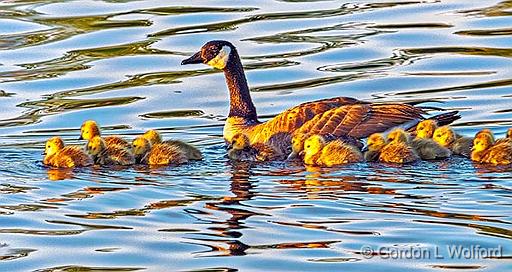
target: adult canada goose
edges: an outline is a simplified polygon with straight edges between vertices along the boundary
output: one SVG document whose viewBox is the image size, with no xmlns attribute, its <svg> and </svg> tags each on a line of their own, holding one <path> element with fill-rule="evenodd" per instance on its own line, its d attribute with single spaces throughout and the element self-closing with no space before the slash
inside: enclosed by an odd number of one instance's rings
<svg viewBox="0 0 512 272">
<path fill-rule="evenodd" d="M 376 104 L 360 101 L 354 98 L 340 97 L 325 99 L 304 103 L 289 109 L 283 112 L 267 122 L 260 122 L 257 117 L 256 109 L 251 99 L 249 89 L 240 58 L 235 47 L 229 41 L 216 40 L 208 42 L 202 46 L 201 50 L 190 57 L 182 61 L 182 65 L 202 63 L 224 71 L 230 97 L 230 111 L 224 127 L 223 135 L 227 142 L 231 142 L 232 137 L 239 132 L 248 136 L 252 144 L 259 142 L 266 143 L 275 133 L 303 133 L 324 135 L 329 134 L 336 136 L 348 135 L 357 138 L 364 138 L 375 132 L 381 132 L 398 125 L 408 124 L 413 127 L 420 121 L 425 119 L 423 115 L 424 111 L 420 108 L 405 104 L 390 103 L 386 104 Z M 448 124 L 459 118 L 456 111 L 440 115 L 436 120 L 441 125 Z"/>
</svg>

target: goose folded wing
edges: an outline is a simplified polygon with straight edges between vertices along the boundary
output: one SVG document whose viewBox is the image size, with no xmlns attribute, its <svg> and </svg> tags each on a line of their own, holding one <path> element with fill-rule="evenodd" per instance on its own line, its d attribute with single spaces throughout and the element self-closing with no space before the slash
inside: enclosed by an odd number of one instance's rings
<svg viewBox="0 0 512 272">
<path fill-rule="evenodd" d="M 267 142 L 274 134 L 282 132 L 291 133 L 301 127 L 307 122 L 316 116 L 332 109 L 346 105 L 359 104 L 365 103 L 354 98 L 344 97 L 337 97 L 335 98 L 325 99 L 304 103 L 284 111 L 270 120 L 255 127 L 251 139 L 251 143 L 262 142 Z"/>
<path fill-rule="evenodd" d="M 385 131 L 393 127 L 415 120 L 422 120 L 423 110 L 413 106 L 405 104 L 355 104 L 338 107 L 317 115 L 313 118 L 302 125 L 296 132 L 326 135 L 330 134 L 337 137 L 346 136 L 351 136 L 357 138 L 363 138 L 367 137 L 373 133 Z"/>
</svg>

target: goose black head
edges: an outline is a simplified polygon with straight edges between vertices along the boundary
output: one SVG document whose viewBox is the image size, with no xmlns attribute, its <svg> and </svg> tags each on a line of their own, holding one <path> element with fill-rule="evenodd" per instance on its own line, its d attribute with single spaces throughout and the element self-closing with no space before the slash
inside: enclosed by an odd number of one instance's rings
<svg viewBox="0 0 512 272">
<path fill-rule="evenodd" d="M 202 46 L 201 50 L 190 57 L 186 59 L 181 62 L 182 65 L 203 63 L 218 69 L 224 69 L 229 61 L 231 55 L 235 50 L 235 48 L 230 42 L 221 40 L 208 41 L 204 46 Z"/>
</svg>

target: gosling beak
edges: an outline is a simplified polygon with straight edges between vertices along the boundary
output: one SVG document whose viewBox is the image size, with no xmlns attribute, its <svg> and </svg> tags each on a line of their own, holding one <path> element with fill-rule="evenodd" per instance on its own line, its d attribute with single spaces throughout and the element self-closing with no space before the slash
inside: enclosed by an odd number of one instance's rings
<svg viewBox="0 0 512 272">
<path fill-rule="evenodd" d="M 227 144 L 226 147 L 227 150 L 231 150 L 233 147 L 233 145 L 231 144 Z"/>
<path fill-rule="evenodd" d="M 83 140 L 83 138 L 81 134 L 78 139 L 79 140 Z"/>
<path fill-rule="evenodd" d="M 186 59 L 181 62 L 181 65 L 194 64 L 198 64 L 203 63 L 202 57 L 201 56 L 201 52 L 198 52 L 196 53 L 190 57 Z"/>
<path fill-rule="evenodd" d="M 303 157 L 305 155 L 305 151 L 303 150 L 300 152 L 299 152 L 298 156 L 301 157 Z"/>
<path fill-rule="evenodd" d="M 298 153 L 297 155 L 297 153 L 292 151 L 289 155 L 288 154 L 287 160 L 295 160 L 293 159 L 297 158 Z"/>
<path fill-rule="evenodd" d="M 41 155 L 46 155 L 46 152 L 42 152 Z"/>
<path fill-rule="evenodd" d="M 366 146 L 362 148 L 361 152 L 363 152 L 363 153 L 368 151 L 368 146 Z"/>
</svg>

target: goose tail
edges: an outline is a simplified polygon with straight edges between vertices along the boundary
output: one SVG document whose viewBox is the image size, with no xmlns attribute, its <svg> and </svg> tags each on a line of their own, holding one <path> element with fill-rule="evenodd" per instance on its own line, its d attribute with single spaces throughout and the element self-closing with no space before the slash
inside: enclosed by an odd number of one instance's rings
<svg viewBox="0 0 512 272">
<path fill-rule="evenodd" d="M 461 118 L 460 114 L 459 116 L 459 111 L 452 111 L 444 113 L 443 113 L 433 116 L 427 119 L 435 120 L 437 122 L 438 126 L 441 126 L 448 125 Z"/>
</svg>

